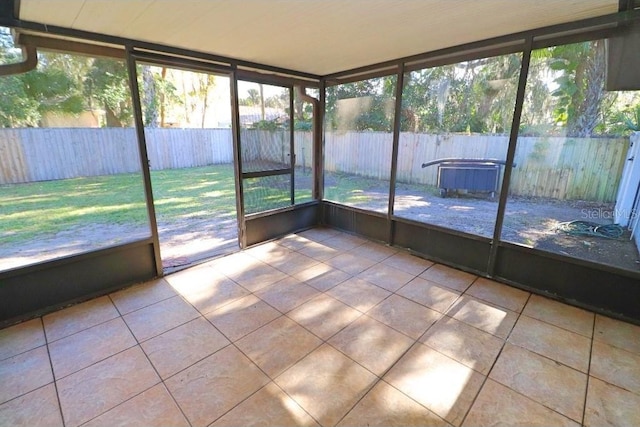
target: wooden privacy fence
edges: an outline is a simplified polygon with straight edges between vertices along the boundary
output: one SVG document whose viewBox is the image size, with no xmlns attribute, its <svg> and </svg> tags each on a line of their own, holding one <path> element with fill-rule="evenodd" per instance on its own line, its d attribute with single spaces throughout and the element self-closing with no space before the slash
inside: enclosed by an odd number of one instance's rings
<svg viewBox="0 0 640 427">
<path fill-rule="evenodd" d="M 510 187 L 510 194 L 520 196 L 610 202 L 614 202 L 629 144 L 629 138 L 573 138 L 551 137 L 520 137 Z M 442 158 L 506 159 L 508 136 L 478 135 L 437 135 L 413 133 L 401 133 L 399 141 L 397 182 L 413 184 L 437 185 L 437 166 L 421 168 L 422 163 Z M 348 173 L 379 179 L 389 179 L 390 174 L 392 134 L 387 133 L 332 132 L 325 134 L 325 170 Z"/>
<path fill-rule="evenodd" d="M 131 128 L 29 128 L 25 129 L 0 129 L 0 184 L 40 181 L 87 176 L 137 172 L 140 167 L 135 131 Z M 629 143 L 627 138 L 591 138 L 519 137 L 510 190 L 512 195 L 614 202 Z M 422 162 L 443 158 L 505 159 L 508 142 L 507 136 L 477 135 L 441 135 L 401 133 L 399 143 L 397 180 L 402 183 L 432 185 L 437 184 L 437 166 L 421 169 Z M 145 132 L 151 169 L 175 169 L 233 162 L 232 134 L 230 129 L 185 129 L 149 128 Z M 330 132 L 325 135 L 325 170 L 385 180 L 389 180 L 392 151 L 392 134 L 377 132 Z M 289 131 L 241 130 L 242 157 L 245 162 L 262 161 L 285 164 L 289 162 Z M 309 132 L 298 131 L 294 133 L 296 166 L 312 166 L 312 138 Z"/>
<path fill-rule="evenodd" d="M 138 172 L 141 168 L 135 128 L 21 128 L 19 129 L 0 129 L 0 184 L 28 182 L 113 174 Z M 232 136 L 229 129 L 181 129 L 151 128 L 145 130 L 148 158 L 152 170 L 192 167 L 233 162 Z"/>
<path fill-rule="evenodd" d="M 189 168 L 216 164 L 233 163 L 233 143 L 230 129 L 182 129 L 160 128 L 146 128 L 145 135 L 150 166 L 152 170 Z M 137 151 L 137 145 L 133 144 L 132 148 Z M 133 142 L 137 141 L 134 136 Z"/>
<path fill-rule="evenodd" d="M 135 128 L 22 128 L 17 129 L 0 129 L 0 184 L 19 183 L 134 172 L 141 171 Z M 233 149 L 231 129 L 191 129 L 147 128 L 145 134 L 149 163 L 152 170 L 187 168 L 214 164 L 233 163 Z M 241 130 L 243 161 L 250 162 L 261 160 L 285 164 L 289 162 L 290 140 L 288 131 Z M 310 167 L 312 163 L 312 137 L 310 132 L 295 132 L 296 162 L 299 166 Z"/>
</svg>

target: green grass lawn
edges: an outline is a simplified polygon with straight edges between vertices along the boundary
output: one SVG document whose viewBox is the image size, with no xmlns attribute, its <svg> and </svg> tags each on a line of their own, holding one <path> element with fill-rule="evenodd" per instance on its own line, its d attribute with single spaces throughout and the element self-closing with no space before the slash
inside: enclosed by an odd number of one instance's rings
<svg viewBox="0 0 640 427">
<path fill-rule="evenodd" d="M 0 243 L 13 243 L 43 235 L 51 235 L 70 228 L 101 224 L 117 224 L 141 226 L 147 223 L 148 219 L 141 174 L 120 174 L 119 175 L 88 177 L 0 186 Z M 196 217 L 205 217 L 213 213 L 218 215 L 235 214 L 235 186 L 232 165 L 218 165 L 205 167 L 155 171 L 151 172 L 158 222 L 170 223 Z"/>
<path fill-rule="evenodd" d="M 160 170 L 151 172 L 152 184 L 154 196 L 156 213 L 159 222 L 171 223 L 193 218 L 205 218 L 212 215 L 235 215 L 236 209 L 234 170 L 232 165 L 225 164 L 194 168 Z"/>
<path fill-rule="evenodd" d="M 0 244 L 13 244 L 40 236 L 54 235 L 59 232 L 79 227 L 107 224 L 127 225 L 135 227 L 145 226 L 148 221 L 142 178 L 139 173 L 57 180 L 0 186 Z M 157 220 L 160 225 L 183 223 L 191 219 L 204 219 L 210 217 L 235 217 L 236 208 L 234 174 L 233 165 L 224 164 L 193 168 L 161 170 L 151 172 Z M 245 180 L 245 212 L 252 213 L 288 206 L 290 202 L 289 177 L 285 175 Z M 384 190 L 388 182 L 340 174 L 328 174 L 326 193 L 333 200 L 355 205 L 366 204 L 370 198 L 362 191 L 378 188 Z M 299 170 L 296 174 L 296 203 L 311 200 L 311 173 L 297 175 Z"/>
<path fill-rule="evenodd" d="M 0 186 L 0 244 L 13 244 L 40 236 L 46 236 L 79 227 L 109 224 L 144 226 L 148 220 L 141 174 L 137 173 L 67 179 Z M 234 173 L 233 165 L 226 164 L 192 168 L 151 171 L 156 213 L 158 223 L 166 225 L 210 217 L 235 217 L 236 207 Z M 289 177 L 269 177 L 245 181 L 246 211 L 252 213 L 290 205 Z M 299 179 L 296 186 L 296 202 L 311 200 L 310 184 Z"/>
<path fill-rule="evenodd" d="M 12 185 L 4 185 L 0 187 L 0 240 L 6 244 L 44 234 L 54 234 L 75 226 L 93 223 L 140 224 L 147 220 L 143 189 L 139 175 L 135 174 L 80 178 Z"/>
</svg>

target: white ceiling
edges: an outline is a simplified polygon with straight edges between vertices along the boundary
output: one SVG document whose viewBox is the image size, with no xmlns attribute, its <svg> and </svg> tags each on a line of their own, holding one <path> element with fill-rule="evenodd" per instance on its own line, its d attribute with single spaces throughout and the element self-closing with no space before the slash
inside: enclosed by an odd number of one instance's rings
<svg viewBox="0 0 640 427">
<path fill-rule="evenodd" d="M 327 74 L 502 35 L 617 12 L 619 0 L 20 0 L 19 19 L 163 44 L 320 75 Z"/>
</svg>

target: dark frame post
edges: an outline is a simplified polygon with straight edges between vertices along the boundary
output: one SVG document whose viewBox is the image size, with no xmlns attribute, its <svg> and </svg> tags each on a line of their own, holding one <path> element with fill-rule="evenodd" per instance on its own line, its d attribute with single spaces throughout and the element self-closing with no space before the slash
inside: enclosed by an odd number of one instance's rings
<svg viewBox="0 0 640 427">
<path fill-rule="evenodd" d="M 326 85 L 324 80 L 320 80 L 319 97 L 314 113 L 313 134 L 313 168 L 312 172 L 313 176 L 313 199 L 320 201 L 324 198 L 324 137 L 325 133 L 324 124 L 324 119 L 326 103 Z"/>
<path fill-rule="evenodd" d="M 294 103 L 294 92 L 293 87 L 288 87 L 289 95 L 289 113 L 290 139 L 289 143 L 290 157 L 290 166 L 291 170 L 290 175 L 290 201 L 291 205 L 295 205 L 295 166 L 296 162 L 295 145 L 295 132 L 294 128 L 295 124 Z"/>
<path fill-rule="evenodd" d="M 241 249 L 246 248 L 246 231 L 244 205 L 244 200 L 242 176 L 241 148 L 240 125 L 238 89 L 238 83 L 237 72 L 234 70 L 231 74 L 230 90 L 231 94 L 232 124 L 233 148 L 235 179 L 236 201 L 236 206 L 238 230 L 238 238 Z"/>
<path fill-rule="evenodd" d="M 494 276 L 498 249 L 498 245 L 500 240 L 508 196 L 508 194 L 517 145 L 517 141 L 519 133 L 519 129 L 524 102 L 533 42 L 533 37 L 528 37 L 525 42 L 525 46 L 523 52 L 521 68 L 519 78 L 513 117 L 510 132 L 509 142 L 505 164 L 503 179 L 500 191 L 500 195 L 489 259 L 487 270 L 489 276 Z"/>
<path fill-rule="evenodd" d="M 148 156 L 139 89 L 137 78 L 136 61 L 132 53 L 133 47 L 129 44 L 126 48 L 126 62 L 128 70 L 129 86 L 131 91 L 135 126 L 137 135 L 142 174 L 143 176 L 147 208 L 152 236 L 153 249 L 156 271 L 156 275 L 159 276 L 163 274 L 163 269 L 160 248 L 156 214 L 155 209 L 150 172 L 150 164 Z"/>
<path fill-rule="evenodd" d="M 400 63 L 397 73 L 395 97 L 395 110 L 393 128 L 393 136 L 389 192 L 389 196 L 387 216 L 389 225 L 388 234 L 388 243 L 393 246 L 394 243 L 393 216 L 394 212 L 395 192 L 397 173 L 397 165 L 399 148 L 399 144 L 402 110 L 402 96 L 404 84 L 404 63 Z"/>
</svg>

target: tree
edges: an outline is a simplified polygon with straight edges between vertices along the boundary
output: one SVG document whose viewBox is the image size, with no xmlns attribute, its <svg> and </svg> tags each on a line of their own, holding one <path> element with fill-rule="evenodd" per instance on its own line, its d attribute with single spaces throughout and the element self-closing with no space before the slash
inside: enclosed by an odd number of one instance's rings
<svg viewBox="0 0 640 427">
<path fill-rule="evenodd" d="M 128 79 L 128 73 L 124 62 L 105 58 L 96 58 L 93 62 L 92 66 L 87 75 L 85 82 L 85 92 L 89 97 L 94 98 L 101 104 L 105 111 L 107 127 L 122 127 L 131 126 L 133 121 L 133 109 L 132 105 Z"/>
<path fill-rule="evenodd" d="M 403 102 L 401 114 L 401 127 L 402 131 L 427 132 L 506 133 L 510 127 L 512 119 L 521 60 L 519 54 L 512 54 L 463 62 L 444 66 L 423 69 L 404 74 Z"/>
<path fill-rule="evenodd" d="M 47 67 L 44 57 L 41 66 L 36 69 L 22 75 L 21 77 L 27 96 L 38 103 L 38 111 L 41 117 L 48 112 L 59 112 L 71 114 L 78 114 L 84 110 L 84 98 L 81 93 L 81 87 L 77 86 L 71 77 L 62 70 L 51 67 Z"/>
<path fill-rule="evenodd" d="M 527 84 L 527 97 L 525 101 L 521 130 L 521 134 L 538 135 L 565 135 L 571 137 L 590 137 L 600 135 L 623 135 L 629 133 L 633 127 L 634 110 L 639 104 L 640 99 L 637 92 L 607 92 L 604 87 L 606 68 L 605 52 L 603 39 L 586 42 L 556 46 L 533 51 Z"/>
<path fill-rule="evenodd" d="M 12 75 L 0 77 L 0 114 L 0 127 L 30 127 L 37 126 L 41 116 L 38 110 L 38 104 L 36 100 L 29 97 L 25 90 L 24 83 L 19 75 Z"/>
<path fill-rule="evenodd" d="M 71 70 L 80 68 L 72 56 L 50 53 L 40 53 L 38 67 L 26 73 L 0 77 L 0 127 L 30 127 L 39 126 L 43 117 L 47 113 L 77 114 L 83 111 L 85 107 L 85 102 L 82 93 L 82 82 L 75 76 Z M 0 63 L 14 63 L 22 60 L 18 49 L 14 49 L 8 32 L 5 28 L 0 34 Z"/>
<path fill-rule="evenodd" d="M 391 132 L 393 124 L 396 75 L 333 86 L 327 89 L 326 112 L 325 116 L 327 125 L 330 129 L 336 130 L 378 131 Z"/>
<path fill-rule="evenodd" d="M 551 94 L 557 98 L 557 105 L 554 112 L 557 122 L 566 126 L 567 136 L 578 137 L 587 137 L 592 135 L 600 120 L 601 105 L 606 95 L 604 85 L 606 68 L 604 40 L 596 40 L 589 42 L 567 45 L 556 46 L 549 49 L 550 60 L 549 68 L 560 73 L 555 80 L 559 87 Z"/>
<path fill-rule="evenodd" d="M 187 123 L 194 123 L 196 118 L 199 117 L 197 125 L 204 128 L 209 105 L 209 100 L 211 92 L 216 84 L 215 75 L 182 71 L 181 70 L 180 75 L 182 82 L 182 97 L 181 101 L 184 106 L 184 118 Z M 173 85 L 169 81 L 165 81 L 166 84 L 165 93 L 170 99 L 174 99 Z"/>
<path fill-rule="evenodd" d="M 258 90 L 253 88 L 251 88 L 247 90 L 247 97 L 239 99 L 239 105 L 246 106 L 252 106 L 259 105 L 260 101 L 260 95 Z"/>
<path fill-rule="evenodd" d="M 181 105 L 182 101 L 177 93 L 177 89 L 172 80 L 167 77 L 167 67 L 160 67 L 159 74 L 156 67 L 152 67 L 153 85 L 155 93 L 154 99 L 159 116 L 159 127 L 167 127 L 166 117 L 167 119 L 167 111 L 171 110 L 173 106 Z"/>
<path fill-rule="evenodd" d="M 198 82 L 199 86 L 197 92 L 197 93 L 201 99 L 202 103 L 201 129 L 205 127 L 206 116 L 209 104 L 209 98 L 210 92 L 215 86 L 215 76 L 208 74 L 199 74 L 198 77 Z"/>
<path fill-rule="evenodd" d="M 295 130 L 309 131 L 313 129 L 313 106 L 310 102 L 305 102 L 302 98 L 297 95 L 297 91 L 294 91 L 294 126 Z"/>
<path fill-rule="evenodd" d="M 142 74 L 142 100 L 145 127 L 158 127 L 159 113 L 159 105 L 160 101 L 157 95 L 156 82 L 150 66 L 144 64 L 141 68 Z"/>
<path fill-rule="evenodd" d="M 0 102 L 0 124 L 5 127 L 38 126 L 46 113 L 80 114 L 84 109 L 84 98 L 81 93 L 81 88 L 76 85 L 72 78 L 63 71 L 46 65 L 46 60 L 42 60 L 36 69 L 20 75 L 6 76 L 0 78 L 0 91 L 3 95 Z"/>
</svg>

